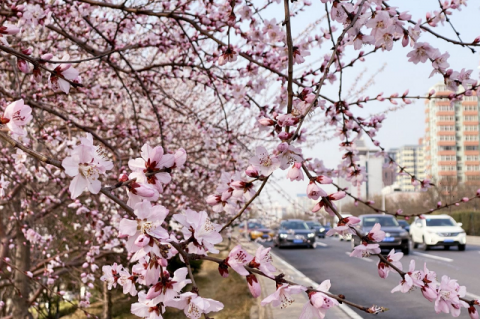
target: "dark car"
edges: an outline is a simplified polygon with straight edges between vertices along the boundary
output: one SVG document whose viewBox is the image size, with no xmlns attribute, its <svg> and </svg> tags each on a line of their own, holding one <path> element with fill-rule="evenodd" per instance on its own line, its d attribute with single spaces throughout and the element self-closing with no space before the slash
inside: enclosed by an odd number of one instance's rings
<svg viewBox="0 0 480 319">
<path fill-rule="evenodd" d="M 386 233 L 383 241 L 379 243 L 381 249 L 392 249 L 401 250 L 405 255 L 409 255 L 410 245 L 409 233 L 402 228 L 393 216 L 377 214 L 372 214 L 368 215 L 363 215 L 359 216 L 360 220 L 361 220 L 357 227 L 362 236 L 366 236 L 376 223 L 381 224 L 381 229 Z M 357 235 L 353 235 L 351 243 L 352 243 L 352 249 L 361 243 L 361 239 Z"/>
<path fill-rule="evenodd" d="M 407 221 L 403 220 L 397 220 L 397 221 L 401 227 L 407 231 L 408 233 L 410 230 L 410 225 Z"/>
<path fill-rule="evenodd" d="M 274 245 L 280 248 L 287 246 L 306 246 L 314 249 L 315 236 L 315 232 L 309 228 L 305 221 L 301 220 L 285 220 L 280 223 L 279 229 L 274 238 Z"/>
<path fill-rule="evenodd" d="M 325 238 L 325 235 L 328 230 L 327 230 L 325 226 L 324 226 L 320 223 L 316 221 L 306 221 L 306 223 L 310 229 L 315 231 L 315 235 L 320 238 Z"/>
</svg>

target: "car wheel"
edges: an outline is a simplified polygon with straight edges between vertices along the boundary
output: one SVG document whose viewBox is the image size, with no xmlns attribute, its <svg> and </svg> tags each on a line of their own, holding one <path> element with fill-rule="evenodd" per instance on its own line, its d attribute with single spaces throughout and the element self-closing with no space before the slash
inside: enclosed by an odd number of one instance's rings
<svg viewBox="0 0 480 319">
<path fill-rule="evenodd" d="M 413 248 L 416 249 L 418 248 L 418 243 L 414 242 L 413 243 Z"/>
<path fill-rule="evenodd" d="M 426 251 L 430 250 L 430 246 L 427 244 L 426 243 L 424 236 L 423 238 L 423 244 L 422 246 L 424 247 L 422 247 L 424 251 Z"/>
<path fill-rule="evenodd" d="M 404 256 L 409 255 L 410 251 L 410 248 L 408 244 L 407 245 L 402 247 L 401 250 L 403 252 Z"/>
<path fill-rule="evenodd" d="M 466 244 L 459 244 L 458 246 L 458 250 L 461 251 L 465 251 L 466 247 Z"/>
<path fill-rule="evenodd" d="M 254 240 L 251 235 L 250 233 L 249 237 L 250 241 L 254 241 Z"/>
<path fill-rule="evenodd" d="M 315 249 L 315 246 L 313 245 L 309 245 L 310 250 L 311 249 Z"/>
</svg>

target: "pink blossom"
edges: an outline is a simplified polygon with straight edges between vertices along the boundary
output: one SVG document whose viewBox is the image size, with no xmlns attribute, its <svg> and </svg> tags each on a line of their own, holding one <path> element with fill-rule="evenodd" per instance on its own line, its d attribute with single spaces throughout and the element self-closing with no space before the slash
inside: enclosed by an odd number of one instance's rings
<svg viewBox="0 0 480 319">
<path fill-rule="evenodd" d="M 172 302 L 168 302 L 167 305 L 173 307 L 184 310 L 186 317 L 190 319 L 198 319 L 203 315 L 212 312 L 217 312 L 223 309 L 224 305 L 220 302 L 209 298 L 205 298 L 201 297 L 197 294 L 192 292 L 187 292 L 182 294 L 176 299 Z"/>
<path fill-rule="evenodd" d="M 261 296 L 261 287 L 255 275 L 254 274 L 250 274 L 246 276 L 246 278 L 248 285 L 250 291 L 253 297 L 256 298 L 260 296 Z"/>
<path fill-rule="evenodd" d="M 188 274 L 188 270 L 185 266 L 176 270 L 173 277 L 170 276 L 169 272 L 165 270 L 159 281 L 148 290 L 146 297 L 147 299 L 151 299 L 155 304 L 162 302 L 165 304 L 167 304 L 174 301 L 172 300 L 179 295 L 181 291 L 187 284 L 191 283 L 191 280 L 186 278 Z"/>
<path fill-rule="evenodd" d="M 414 62 L 412 63 L 417 64 L 420 62 L 424 63 L 429 59 L 433 52 L 433 48 L 427 43 L 421 42 L 417 42 L 414 47 L 414 50 L 408 53 L 406 57 L 409 57 L 409 62 Z"/>
<path fill-rule="evenodd" d="M 26 132 L 23 127 L 29 123 L 32 118 L 30 106 L 24 104 L 24 100 L 20 99 L 8 105 L 5 110 L 4 114 L 0 118 L 0 123 L 5 124 L 12 133 L 19 135 L 26 135 Z"/>
<path fill-rule="evenodd" d="M 337 222 L 337 227 L 333 228 L 330 229 L 326 234 L 326 236 L 331 236 L 338 232 L 339 235 L 354 234 L 355 234 L 355 231 L 350 227 L 353 225 L 357 224 L 361 221 L 360 218 L 353 216 L 349 216 L 339 220 L 338 224 Z"/>
<path fill-rule="evenodd" d="M 401 265 L 400 260 L 403 256 L 402 252 L 397 253 L 396 254 L 394 249 L 392 249 L 386 258 L 387 258 L 388 263 L 389 262 L 394 266 L 401 270 L 402 270 L 402 263 Z M 389 264 L 382 262 L 384 261 L 379 261 L 378 265 L 377 265 L 379 276 L 382 278 L 387 278 L 389 273 L 391 269 Z"/>
<path fill-rule="evenodd" d="M 218 253 L 219 252 L 214 246 L 222 241 L 222 237 L 219 233 L 221 226 L 212 222 L 205 211 L 198 212 L 188 209 L 183 212 L 184 213 L 174 215 L 173 218 L 175 220 L 183 226 L 182 231 L 184 238 L 188 238 L 193 237 L 194 241 L 188 244 L 189 253 L 206 254 L 207 251 L 214 253 Z"/>
<path fill-rule="evenodd" d="M 363 243 L 353 248 L 355 249 L 350 253 L 350 257 L 354 257 L 361 258 L 369 257 L 372 254 L 379 254 L 381 251 L 378 244 L 363 244 Z"/>
<path fill-rule="evenodd" d="M 75 81 L 79 82 L 79 74 L 78 70 L 72 67 L 70 63 L 63 64 L 59 64 L 49 76 L 49 81 L 54 89 L 60 88 L 59 89 L 67 94 L 68 94 L 71 86 L 70 82 L 75 82 Z M 67 54 L 65 54 L 61 61 L 69 61 L 71 57 Z"/>
<path fill-rule="evenodd" d="M 308 198 L 315 200 L 317 200 L 321 197 L 326 197 L 327 195 L 327 193 L 322 189 L 313 181 L 311 181 L 307 187 L 307 194 Z"/>
<path fill-rule="evenodd" d="M 308 292 L 309 302 L 307 302 L 303 308 L 301 313 L 299 319 L 306 319 L 317 318 L 321 319 L 325 318 L 326 311 L 331 308 L 338 305 L 338 301 L 325 295 L 323 292 L 329 292 L 331 285 L 330 280 L 325 280 L 315 289 L 321 291 L 321 292 L 313 291 Z"/>
<path fill-rule="evenodd" d="M 294 163 L 294 164 L 290 169 L 287 174 L 287 178 L 288 178 L 292 181 L 296 180 L 297 181 L 304 180 L 304 177 L 303 172 L 301 168 L 302 163 Z"/>
<path fill-rule="evenodd" d="M 274 274 L 272 273 L 276 271 L 276 269 L 272 263 L 272 258 L 270 253 L 271 247 L 266 248 L 266 247 L 260 245 L 257 249 L 255 256 L 249 264 L 250 267 L 259 269 L 261 271 L 266 275 L 273 278 Z"/>
<path fill-rule="evenodd" d="M 0 40 L 3 44 L 7 46 L 9 45 L 7 41 L 6 40 L 6 36 L 9 35 L 14 35 L 18 33 L 19 33 L 20 29 L 18 27 L 11 25 L 2 25 L 4 26 L 0 26 Z"/>
<path fill-rule="evenodd" d="M 10 183 L 10 182 L 5 180 L 5 176 L 2 174 L 0 178 L 0 196 L 1 198 L 5 197 L 5 190 L 8 186 Z"/>
<path fill-rule="evenodd" d="M 142 318 L 153 319 L 163 319 L 162 315 L 165 311 L 165 305 L 160 305 L 155 304 L 152 300 L 147 299 L 145 292 L 138 292 L 138 302 L 131 304 L 131 313 L 137 316 Z"/>
<path fill-rule="evenodd" d="M 98 179 L 100 174 L 105 174 L 107 170 L 111 170 L 113 168 L 113 164 L 110 160 L 106 159 L 100 149 L 93 145 L 93 138 L 91 134 L 87 133 L 85 138 L 81 138 L 81 144 L 74 147 L 70 157 L 66 157 L 62 162 L 66 174 L 72 177 L 74 177 L 70 184 L 69 188 L 72 200 L 76 198 L 87 188 L 91 193 L 96 194 L 101 190 L 101 184 Z"/>
<path fill-rule="evenodd" d="M 245 276 L 249 275 L 249 273 L 245 268 L 244 266 L 248 265 L 252 260 L 254 258 L 250 254 L 239 245 L 238 245 L 232 249 L 228 255 L 227 264 L 238 273 L 243 276 Z"/>
<path fill-rule="evenodd" d="M 117 263 L 112 264 L 114 265 L 104 265 L 102 268 L 103 276 L 99 279 L 107 282 L 108 288 L 110 290 L 111 290 L 113 286 L 115 288 L 117 284 L 117 281 L 119 277 L 119 272 L 124 269 L 123 268 L 122 266 L 117 264 Z"/>
<path fill-rule="evenodd" d="M 405 274 L 403 279 L 400 281 L 399 285 L 392 289 L 391 293 L 398 292 L 396 291 L 401 291 L 402 293 L 406 293 L 412 290 L 414 285 L 414 281 L 412 278 L 412 276 L 415 271 L 415 261 L 411 260 L 409 267 L 409 271 Z"/>
<path fill-rule="evenodd" d="M 370 241 L 377 242 L 382 242 L 385 237 L 385 232 L 381 230 L 381 225 L 378 223 L 376 223 L 367 235 L 367 236 Z"/>
<path fill-rule="evenodd" d="M 268 176 L 275 170 L 280 167 L 280 162 L 274 155 L 269 155 L 267 150 L 262 146 L 258 146 L 256 149 L 256 155 L 249 162 L 254 165 L 261 175 Z"/>
<path fill-rule="evenodd" d="M 282 309 L 292 304 L 295 301 L 291 297 L 292 294 L 298 294 L 303 292 L 307 290 L 305 287 L 297 285 L 290 285 L 285 283 L 280 286 L 278 286 L 276 291 L 272 294 L 268 296 L 263 300 L 262 299 L 261 305 L 264 306 L 270 303 L 275 307 L 281 306 Z"/>
<path fill-rule="evenodd" d="M 447 313 L 451 312 L 453 316 L 458 316 L 460 313 L 460 306 L 468 307 L 469 306 L 458 298 L 465 296 L 466 290 L 465 286 L 460 286 L 457 281 L 449 278 L 448 276 L 444 275 L 437 290 L 438 294 L 437 298 L 435 301 L 435 309 L 436 313 L 442 312 Z"/>
</svg>

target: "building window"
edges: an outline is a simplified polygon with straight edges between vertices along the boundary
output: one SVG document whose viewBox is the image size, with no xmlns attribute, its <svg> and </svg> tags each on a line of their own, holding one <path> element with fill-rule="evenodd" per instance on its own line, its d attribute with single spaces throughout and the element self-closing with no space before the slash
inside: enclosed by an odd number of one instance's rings
<svg viewBox="0 0 480 319">
<path fill-rule="evenodd" d="M 450 151 L 455 150 L 455 147 L 453 146 L 439 146 L 439 151 Z"/>
<path fill-rule="evenodd" d="M 439 141 L 455 141 L 456 139 L 454 135 L 440 135 L 439 137 Z"/>
<path fill-rule="evenodd" d="M 476 181 L 480 180 L 480 175 L 467 175 L 466 178 L 467 181 Z"/>
<path fill-rule="evenodd" d="M 464 126 L 464 131 L 478 131 L 478 126 L 476 125 L 468 125 Z"/>
<path fill-rule="evenodd" d="M 480 166 L 476 165 L 467 165 L 466 168 L 467 171 L 480 171 Z"/>
<path fill-rule="evenodd" d="M 440 156 L 440 161 L 455 161 L 455 156 L 453 155 L 444 155 Z"/>
<path fill-rule="evenodd" d="M 477 101 L 477 96 L 464 96 L 463 100 L 466 101 Z"/>
<path fill-rule="evenodd" d="M 464 135 L 464 140 L 467 141 L 478 141 L 478 135 L 466 135 L 465 137 Z"/>
<path fill-rule="evenodd" d="M 479 147 L 477 146 L 465 146 L 465 150 L 468 151 L 474 151 L 479 149 Z"/>
<path fill-rule="evenodd" d="M 467 106 L 463 106 L 463 110 L 466 111 L 477 111 L 477 106 L 473 105 L 469 105 Z"/>
<path fill-rule="evenodd" d="M 456 167 L 454 166 L 440 166 L 440 171 L 455 171 L 456 169 Z"/>
<path fill-rule="evenodd" d="M 454 121 L 455 119 L 455 117 L 453 116 L 438 116 L 438 121 Z"/>
<path fill-rule="evenodd" d="M 438 126 L 438 130 L 441 131 L 454 131 L 455 129 L 455 127 L 453 126 Z"/>
<path fill-rule="evenodd" d="M 478 116 L 464 116 L 464 121 L 478 121 Z"/>
<path fill-rule="evenodd" d="M 466 157 L 466 161 L 477 161 L 479 160 L 479 156 L 477 155 L 467 155 Z"/>
<path fill-rule="evenodd" d="M 438 111 L 454 111 L 454 108 L 452 106 L 446 105 L 439 105 L 438 107 Z M 444 100 L 443 98 L 442 100 Z M 447 100 L 446 98 L 445 100 Z"/>
</svg>

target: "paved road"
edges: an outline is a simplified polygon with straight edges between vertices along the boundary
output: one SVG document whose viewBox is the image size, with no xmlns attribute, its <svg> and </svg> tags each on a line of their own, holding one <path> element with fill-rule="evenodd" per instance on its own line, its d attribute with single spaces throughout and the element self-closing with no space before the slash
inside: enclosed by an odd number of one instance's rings
<svg viewBox="0 0 480 319">
<path fill-rule="evenodd" d="M 391 319 L 400 319 L 411 318 L 415 319 L 440 318 L 453 318 L 448 314 L 435 314 L 434 304 L 426 300 L 418 289 L 405 295 L 399 292 L 393 294 L 389 293 L 399 282 L 399 276 L 392 271 L 387 279 L 382 279 L 378 276 L 377 267 L 377 258 L 373 257 L 365 259 L 352 258 L 347 255 L 351 249 L 351 242 L 342 242 L 335 238 L 326 239 L 317 239 L 317 245 L 315 249 L 291 248 L 278 249 L 273 247 L 273 252 L 283 258 L 311 279 L 319 283 L 323 280 L 330 279 L 332 283 L 332 293 L 343 294 L 353 302 L 364 305 L 376 304 L 390 309 L 387 313 L 379 315 L 379 317 Z M 404 269 L 408 269 L 408 264 L 412 258 L 416 261 L 416 269 L 423 268 L 425 261 L 430 270 L 436 271 L 438 280 L 444 274 L 458 280 L 461 285 L 467 286 L 467 291 L 471 294 L 466 297 L 480 299 L 480 246 L 467 245 L 466 251 L 460 252 L 453 248 L 448 252 L 441 248 L 428 251 L 415 250 L 409 255 L 402 259 Z M 470 318 L 465 308 L 459 318 Z M 367 314 L 357 311 L 361 316 L 367 318 Z M 271 246 L 271 243 L 263 243 L 267 246 Z"/>
</svg>

